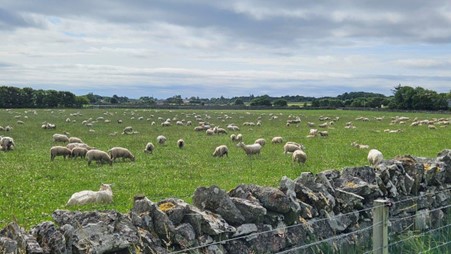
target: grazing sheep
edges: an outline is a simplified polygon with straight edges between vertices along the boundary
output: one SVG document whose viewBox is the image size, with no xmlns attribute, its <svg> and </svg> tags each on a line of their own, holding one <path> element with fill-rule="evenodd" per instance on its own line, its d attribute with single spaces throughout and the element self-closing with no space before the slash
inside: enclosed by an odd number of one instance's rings
<svg viewBox="0 0 451 254">
<path fill-rule="evenodd" d="M 149 153 L 152 154 L 154 149 L 155 149 L 155 145 L 154 147 L 153 143 L 149 142 L 146 144 L 146 146 L 144 150 L 145 153 Z"/>
<path fill-rule="evenodd" d="M 80 138 L 74 137 L 69 137 L 69 143 L 84 143 Z"/>
<path fill-rule="evenodd" d="M 53 146 L 52 148 L 51 146 L 50 153 L 51 157 L 51 161 L 53 161 L 56 156 L 63 156 L 65 160 L 67 155 L 69 158 L 71 155 L 71 150 L 66 147 L 60 146 Z"/>
<path fill-rule="evenodd" d="M 206 131 L 206 135 L 213 135 L 215 133 L 214 130 L 215 129 L 207 129 Z"/>
<path fill-rule="evenodd" d="M 282 143 L 283 142 L 283 138 L 279 136 L 275 137 L 273 137 L 271 143 L 275 144 Z"/>
<path fill-rule="evenodd" d="M 368 156 L 367 158 L 370 165 L 374 167 L 381 163 L 383 160 L 383 155 L 379 150 L 375 149 L 371 149 L 368 154 Z"/>
<path fill-rule="evenodd" d="M 101 184 L 99 191 L 96 191 L 86 190 L 74 193 L 68 201 L 66 205 L 66 206 L 77 205 L 83 205 L 93 203 L 111 203 L 113 195 L 112 191 L 111 186 L 110 184 Z"/>
<path fill-rule="evenodd" d="M 241 133 L 236 135 L 236 140 L 234 141 L 241 142 L 242 142 L 243 138 L 243 137 Z"/>
<path fill-rule="evenodd" d="M 318 134 L 319 132 L 320 136 L 325 137 L 329 135 L 328 132 L 329 131 L 319 131 Z"/>
<path fill-rule="evenodd" d="M 235 142 L 236 140 L 236 135 L 235 134 L 231 134 L 230 138 L 232 142 Z"/>
<path fill-rule="evenodd" d="M 292 161 L 295 162 L 300 163 L 298 164 L 302 163 L 305 164 L 306 160 L 307 160 L 307 156 L 305 152 L 301 150 L 295 150 L 292 154 Z"/>
<path fill-rule="evenodd" d="M 122 134 L 133 134 L 133 130 L 132 126 L 128 126 L 124 128 Z"/>
<path fill-rule="evenodd" d="M 217 147 L 216 147 L 212 155 L 214 156 L 212 157 L 223 157 L 225 154 L 228 158 L 228 147 L 225 145 L 221 145 Z"/>
<path fill-rule="evenodd" d="M 88 151 L 89 150 L 83 147 L 74 147 L 71 151 L 71 157 L 75 159 L 79 157 L 81 158 L 85 158 Z"/>
<path fill-rule="evenodd" d="M 177 146 L 181 149 L 184 147 L 185 143 L 183 139 L 179 139 L 177 142 Z"/>
<path fill-rule="evenodd" d="M 262 146 L 260 144 L 256 143 L 257 144 L 246 145 L 242 142 L 241 142 L 237 144 L 240 147 L 244 150 L 247 155 L 251 155 L 258 154 L 259 156 Z"/>
<path fill-rule="evenodd" d="M 128 149 L 121 147 L 114 147 L 109 150 L 108 149 L 108 154 L 109 154 L 111 159 L 115 162 L 116 158 L 121 158 L 124 160 L 127 158 L 131 160 L 131 161 L 135 161 L 135 157 Z"/>
<path fill-rule="evenodd" d="M 13 138 L 9 137 L 0 137 L 0 140 L 1 150 L 6 151 L 12 150 L 13 146 L 15 149 L 15 144 Z"/>
<path fill-rule="evenodd" d="M 161 135 L 159 135 L 156 139 L 158 144 L 163 145 L 164 145 L 167 139 L 165 136 Z"/>
<path fill-rule="evenodd" d="M 297 150 L 305 150 L 305 147 L 303 145 L 293 142 L 287 142 L 284 146 L 284 154 L 291 153 L 292 153 Z"/>
<path fill-rule="evenodd" d="M 87 151 L 86 157 L 88 158 L 88 165 L 90 165 L 92 160 L 94 160 L 101 163 L 102 162 L 106 162 L 110 165 L 112 165 L 113 160 L 110 157 L 106 152 L 100 150 L 94 149 Z"/>
<path fill-rule="evenodd" d="M 258 139 L 254 141 L 256 142 L 253 143 L 259 144 L 263 147 L 266 143 L 265 139 L 261 138 Z"/>
<path fill-rule="evenodd" d="M 53 134 L 53 142 L 63 142 L 67 143 L 65 142 L 69 143 L 69 139 L 67 135 L 63 134 Z"/>
<path fill-rule="evenodd" d="M 220 134 L 227 134 L 227 131 L 223 128 L 219 128 L 215 127 L 214 130 L 215 133 L 219 135 Z"/>
</svg>

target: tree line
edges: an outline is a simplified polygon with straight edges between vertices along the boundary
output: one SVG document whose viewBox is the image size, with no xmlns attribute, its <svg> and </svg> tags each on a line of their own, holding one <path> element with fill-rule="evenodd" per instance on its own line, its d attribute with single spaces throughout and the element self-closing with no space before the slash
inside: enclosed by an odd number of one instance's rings
<svg viewBox="0 0 451 254">
<path fill-rule="evenodd" d="M 197 105 L 245 106 L 272 107 L 296 107 L 329 108 L 361 107 L 368 108 L 384 108 L 408 110 L 445 110 L 450 109 L 451 99 L 451 91 L 447 93 L 440 93 L 420 87 L 412 87 L 399 85 L 393 89 L 393 96 L 386 96 L 382 94 L 366 92 L 351 92 L 342 94 L 335 97 L 323 97 L 317 98 L 297 95 L 293 96 L 288 95 L 279 97 L 272 97 L 268 95 L 256 96 L 252 95 L 227 98 L 222 96 L 217 98 L 202 98 L 196 97 L 184 98 L 180 95 L 175 95 L 165 99 L 159 99 L 147 96 L 143 96 L 137 99 L 131 99 L 125 96 L 112 95 L 112 97 L 97 95 L 91 93 L 81 96 L 77 96 L 69 91 L 43 90 L 35 90 L 31 88 L 20 88 L 8 86 L 0 86 L 0 108 L 80 108 L 86 105 L 134 105 L 151 106 L 156 104 L 163 105 L 178 105 L 182 106 Z"/>
</svg>

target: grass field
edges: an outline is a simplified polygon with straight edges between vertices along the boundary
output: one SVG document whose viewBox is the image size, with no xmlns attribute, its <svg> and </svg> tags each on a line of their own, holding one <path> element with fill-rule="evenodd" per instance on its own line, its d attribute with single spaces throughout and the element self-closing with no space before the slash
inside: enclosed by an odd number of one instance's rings
<svg viewBox="0 0 451 254">
<path fill-rule="evenodd" d="M 26 228 L 51 218 L 52 212 L 57 209 L 68 209 L 75 210 L 112 209 L 122 212 L 128 212 L 132 206 L 133 197 L 141 193 L 155 202 L 168 197 L 178 197 L 190 202 L 192 194 L 197 187 L 216 185 L 227 191 L 242 183 L 251 183 L 269 186 L 278 186 L 280 179 L 285 175 L 293 179 L 305 171 L 318 172 L 329 169 L 341 169 L 345 167 L 366 165 L 367 150 L 357 149 L 349 144 L 354 141 L 381 150 L 387 159 L 406 154 L 425 157 L 435 157 L 437 153 L 446 148 L 451 148 L 451 130 L 449 126 L 430 130 L 425 126 L 409 127 L 413 119 L 451 118 L 449 114 L 404 113 L 332 110 L 328 111 L 284 110 L 249 111 L 133 110 L 120 109 L 48 110 L 41 109 L 37 110 L 13 109 L 0 111 L 0 126 L 10 125 L 14 129 L 9 132 L 0 131 L 0 135 L 13 137 L 17 147 L 11 152 L 0 152 L 0 229 L 13 219 Z M 86 160 L 57 158 L 51 162 L 49 150 L 53 146 L 52 134 L 65 132 L 82 139 L 85 143 L 105 151 L 114 146 L 126 147 L 136 155 L 136 162 L 118 161 L 111 166 L 94 164 L 88 166 Z M 199 115 L 206 121 L 225 128 L 227 124 L 234 123 L 238 125 L 246 143 L 253 143 L 256 138 L 265 138 L 267 142 L 259 156 L 249 158 L 229 138 L 231 131 L 226 135 L 207 136 L 204 132 L 192 131 L 196 122 L 193 115 Z M 72 193 L 85 189 L 98 190 L 100 183 L 113 183 L 114 200 L 112 204 L 77 207 L 65 207 L 66 203 Z M 282 136 L 285 141 L 295 141 L 305 145 L 308 158 L 306 165 L 295 165 L 291 163 L 291 156 L 283 154 L 283 144 L 270 144 L 273 136 Z M 340 117 L 339 121 L 328 128 L 329 137 L 306 138 L 309 131 L 306 122 L 323 123 L 318 120 L 320 116 Z M 161 127 L 159 118 L 193 121 L 193 126 L 179 126 Z M 213 148 L 222 144 L 229 146 L 229 157 L 221 158 L 212 157 Z M 412 119 L 403 124 L 390 125 L 391 117 L 406 116 Z M 289 115 L 298 116 L 302 119 L 301 124 L 285 126 Z M 156 149 L 153 155 L 145 154 L 143 150 L 147 142 L 154 142 Z M 95 121 L 92 127 L 81 125 L 84 120 L 91 119 L 95 120 L 99 117 L 112 121 L 108 124 L 103 120 Z M 125 126 L 131 126 L 140 133 L 132 135 L 120 135 Z M 40 127 L 44 121 L 57 124 L 56 130 L 45 130 Z M 165 146 L 157 145 L 155 138 L 162 134 L 169 139 Z M 251 121 L 256 122 L 261 117 L 262 126 L 243 126 L 242 122 Z M 186 143 L 185 149 L 178 149 L 175 142 L 182 137 Z M 402 129 L 401 133 L 385 133 L 384 129 Z M 344 129 L 345 124 L 352 121 L 356 129 Z M 361 116 L 370 118 L 367 122 L 354 120 Z M 374 117 L 384 117 L 383 121 L 376 121 Z M 70 116 L 76 112 L 81 112 L 80 116 Z M 279 118 L 270 121 L 271 114 Z M 117 123 L 118 119 L 124 120 L 122 124 Z M 65 122 L 68 117 L 72 122 Z M 18 119 L 24 124 L 17 124 Z M 157 125 L 151 126 L 153 120 Z"/>
</svg>

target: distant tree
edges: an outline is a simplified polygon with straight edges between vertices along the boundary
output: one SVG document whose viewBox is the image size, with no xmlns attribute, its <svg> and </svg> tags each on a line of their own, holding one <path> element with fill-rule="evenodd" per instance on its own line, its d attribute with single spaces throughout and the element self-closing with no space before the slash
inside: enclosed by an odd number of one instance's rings
<svg viewBox="0 0 451 254">
<path fill-rule="evenodd" d="M 236 99 L 233 104 L 236 105 L 244 105 L 244 101 L 241 99 Z"/>
<path fill-rule="evenodd" d="M 278 99 L 274 101 L 273 104 L 275 106 L 280 107 L 284 107 L 288 106 L 288 104 L 287 100 L 282 99 Z"/>
<path fill-rule="evenodd" d="M 268 95 L 264 95 L 264 96 L 255 97 L 255 98 L 251 100 L 250 105 L 253 106 L 272 106 L 271 100 L 270 99 Z"/>
<path fill-rule="evenodd" d="M 182 95 L 176 95 L 171 97 L 170 97 L 166 99 L 166 102 L 170 104 L 174 104 L 179 105 L 183 104 L 183 100 L 181 96 Z"/>
<path fill-rule="evenodd" d="M 118 104 L 119 103 L 118 96 L 116 95 L 112 95 L 114 96 L 110 98 L 110 103 L 113 104 Z"/>
</svg>

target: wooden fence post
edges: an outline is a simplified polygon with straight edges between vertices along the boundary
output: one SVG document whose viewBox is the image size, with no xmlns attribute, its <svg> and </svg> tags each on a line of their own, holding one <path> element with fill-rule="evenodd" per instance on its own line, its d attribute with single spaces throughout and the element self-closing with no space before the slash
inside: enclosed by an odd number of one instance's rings
<svg viewBox="0 0 451 254">
<path fill-rule="evenodd" d="M 388 228 L 389 208 L 387 205 L 387 201 L 382 199 L 378 199 L 373 202 L 373 234 L 372 238 L 373 246 L 373 254 L 388 254 Z"/>
</svg>

